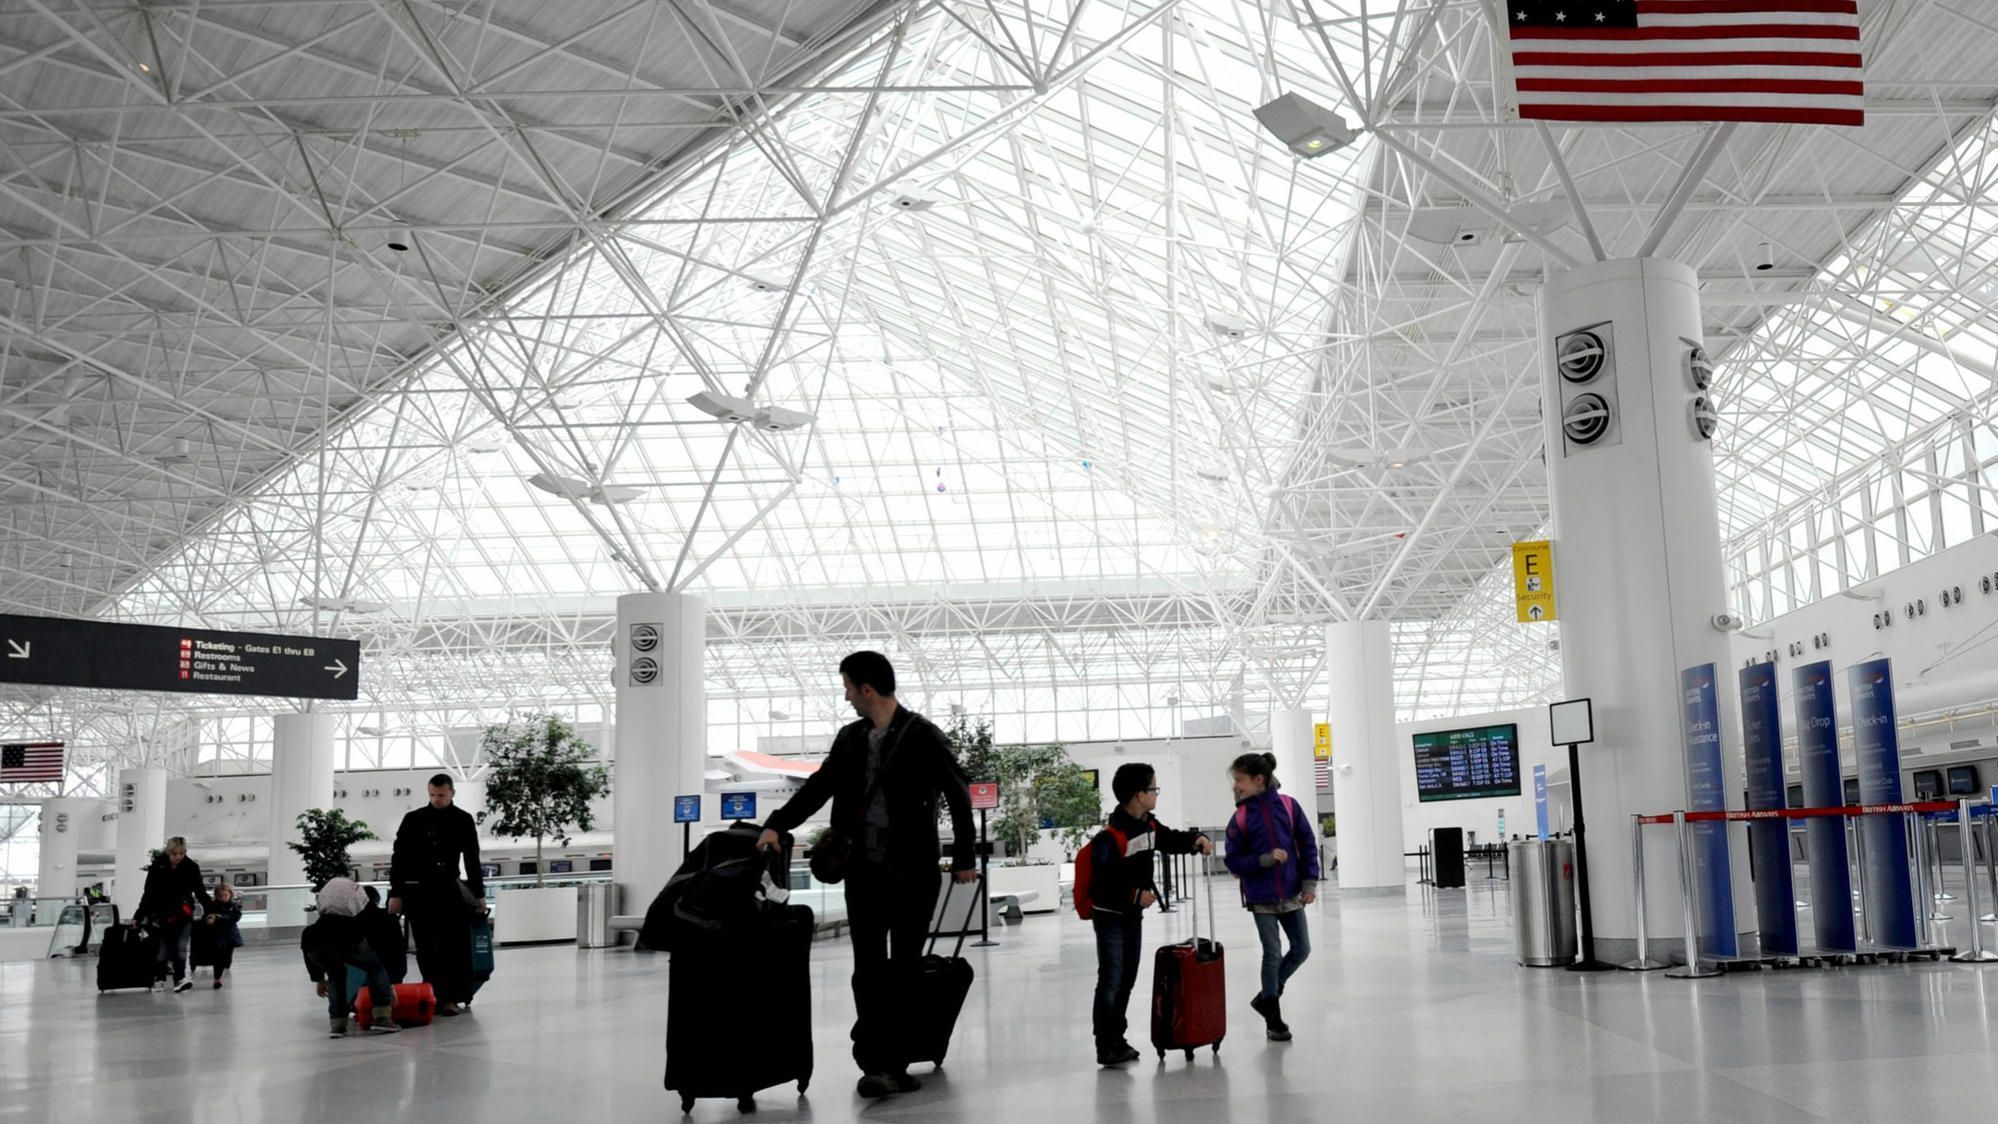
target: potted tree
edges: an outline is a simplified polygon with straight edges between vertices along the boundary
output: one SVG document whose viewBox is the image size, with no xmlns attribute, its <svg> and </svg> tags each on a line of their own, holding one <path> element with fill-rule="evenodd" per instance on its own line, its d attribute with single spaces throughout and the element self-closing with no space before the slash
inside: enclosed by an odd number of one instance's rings
<svg viewBox="0 0 1998 1124">
<path fill-rule="evenodd" d="M 266 899 L 266 926 L 278 928 L 304 924 L 309 920 L 307 912 L 313 895 L 333 878 L 351 875 L 353 869 L 348 849 L 356 843 L 378 838 L 365 822 L 348 819 L 344 810 L 311 808 L 302 812 L 294 820 L 299 839 L 286 845 L 301 858 L 311 893 L 300 897 L 295 890 L 270 892 Z"/>
<path fill-rule="evenodd" d="M 508 892 L 506 936 L 510 942 L 574 939 L 576 911 L 576 887 L 545 887 L 544 844 L 549 839 L 566 846 L 572 830 L 590 831 L 595 823 L 590 801 L 609 792 L 607 769 L 593 763 L 595 752 L 562 717 L 551 713 L 535 713 L 486 728 L 480 744 L 486 763 L 484 806 L 477 819 L 499 837 L 535 839 L 536 887 Z"/>
<path fill-rule="evenodd" d="M 1007 858 L 996 863 L 990 872 L 991 892 L 1032 892 L 1033 899 L 1022 904 L 1026 912 L 1053 912 L 1060 907 L 1060 866 L 1046 858 L 1036 858 L 1029 852 L 1045 833 L 1067 853 L 1075 851 L 1103 819 L 1100 794 L 1092 776 L 1069 759 L 1061 745 L 1001 745 L 993 743 L 989 721 L 957 718 L 945 732 L 968 775 L 974 780 L 996 782 L 1000 787 L 1000 805 L 989 827 L 994 842 L 1003 845 Z"/>
</svg>

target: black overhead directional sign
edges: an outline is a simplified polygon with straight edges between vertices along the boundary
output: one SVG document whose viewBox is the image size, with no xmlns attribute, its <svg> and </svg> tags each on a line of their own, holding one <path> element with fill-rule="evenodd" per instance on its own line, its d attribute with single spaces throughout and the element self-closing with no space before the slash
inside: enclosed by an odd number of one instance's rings
<svg viewBox="0 0 1998 1124">
<path fill-rule="evenodd" d="M 352 701 L 358 697 L 359 641 L 125 624 L 97 621 L 0 614 L 0 682 L 132 690 L 271 696 Z"/>
</svg>

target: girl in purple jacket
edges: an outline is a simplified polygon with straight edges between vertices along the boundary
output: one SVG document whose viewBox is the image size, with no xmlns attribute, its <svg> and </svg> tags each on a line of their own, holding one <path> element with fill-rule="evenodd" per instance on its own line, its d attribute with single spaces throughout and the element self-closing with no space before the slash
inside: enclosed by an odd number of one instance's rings
<svg viewBox="0 0 1998 1124">
<path fill-rule="evenodd" d="M 1286 1042 L 1293 1037 L 1281 1014 L 1279 1000 L 1287 981 L 1310 954 L 1306 907 L 1315 902 L 1320 866 L 1313 822 L 1296 801 L 1278 791 L 1274 754 L 1253 753 L 1239 756 L 1229 768 L 1237 808 L 1226 829 L 1226 865 L 1238 879 L 1244 905 L 1253 913 L 1262 947 L 1261 989 L 1250 1005 L 1265 1020 L 1268 1039 Z"/>
</svg>

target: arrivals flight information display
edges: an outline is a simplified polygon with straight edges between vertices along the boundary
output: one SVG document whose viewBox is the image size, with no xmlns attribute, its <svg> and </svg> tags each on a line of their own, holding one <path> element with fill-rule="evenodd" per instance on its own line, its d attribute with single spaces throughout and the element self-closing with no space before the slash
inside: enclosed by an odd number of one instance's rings
<svg viewBox="0 0 1998 1124">
<path fill-rule="evenodd" d="M 1509 724 L 1414 734 L 1415 771 L 1420 802 L 1521 795 L 1516 724 Z"/>
</svg>

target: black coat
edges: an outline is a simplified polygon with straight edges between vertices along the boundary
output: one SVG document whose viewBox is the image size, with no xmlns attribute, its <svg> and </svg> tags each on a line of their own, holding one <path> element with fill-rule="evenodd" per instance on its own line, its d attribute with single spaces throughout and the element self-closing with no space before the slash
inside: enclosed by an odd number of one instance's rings
<svg viewBox="0 0 1998 1124">
<path fill-rule="evenodd" d="M 207 910 L 215 907 L 204 884 L 199 866 L 191 857 L 184 856 L 176 867 L 163 855 L 148 868 L 144 886 L 136 914 L 137 918 L 172 925 L 187 923 L 191 916 L 191 907 L 198 902 Z"/>
<path fill-rule="evenodd" d="M 1108 829 L 1098 833 L 1091 843 L 1091 877 L 1090 898 L 1094 912 L 1113 914 L 1141 914 L 1136 903 L 1144 890 L 1157 894 L 1154 853 L 1179 854 L 1194 853 L 1202 833 L 1169 829 L 1148 815 L 1142 822 L 1119 807 L 1112 812 L 1107 825 L 1126 836 L 1123 853 L 1117 853 L 1116 838 Z"/>
<path fill-rule="evenodd" d="M 967 781 L 940 729 L 918 713 L 899 706 L 881 743 L 886 775 L 881 787 L 888 810 L 888 865 L 901 869 L 934 867 L 938 857 L 937 803 L 940 794 L 950 810 L 953 831 L 952 868 L 961 871 L 975 868 L 975 839 Z M 862 718 L 841 729 L 825 761 L 792 798 L 766 821 L 766 828 L 789 833 L 831 800 L 831 825 L 860 839 L 867 795 L 868 719 Z"/>
<path fill-rule="evenodd" d="M 466 880 L 475 898 L 484 896 L 476 821 L 471 814 L 455 806 L 440 809 L 427 805 L 407 813 L 399 825 L 393 845 L 390 874 L 390 897 L 421 899 L 429 905 L 463 904 L 457 889 L 461 858 Z"/>
</svg>

